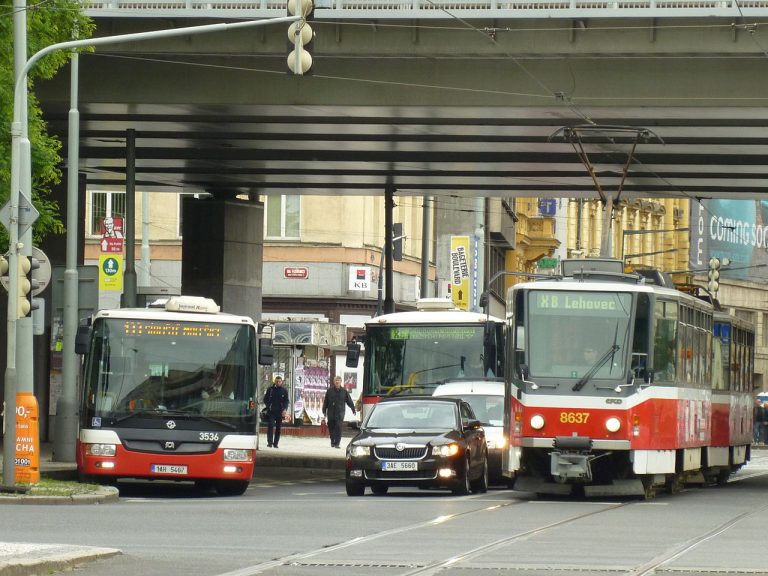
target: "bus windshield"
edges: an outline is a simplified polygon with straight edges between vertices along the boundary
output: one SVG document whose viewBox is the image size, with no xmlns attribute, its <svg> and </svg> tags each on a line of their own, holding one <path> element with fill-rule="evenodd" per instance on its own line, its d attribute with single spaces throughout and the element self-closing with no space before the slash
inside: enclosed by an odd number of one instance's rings
<svg viewBox="0 0 768 576">
<path fill-rule="evenodd" d="M 450 325 L 449 324 L 384 326 L 368 325 L 366 335 L 366 379 L 364 394 L 382 396 L 404 394 L 431 394 L 435 387 L 445 380 L 464 377 L 475 378 L 503 376 L 502 362 L 486 360 L 486 356 L 501 354 L 502 346 L 496 344 L 494 354 L 489 354 L 485 349 L 485 326 L 476 324 Z M 501 325 L 498 325 L 496 334 L 491 334 L 493 342 L 500 341 Z"/>
<path fill-rule="evenodd" d="M 226 323 L 106 318 L 98 318 L 94 324 L 92 342 L 85 373 L 84 402 L 86 421 L 89 425 L 107 426 L 130 420 L 132 416 L 143 415 L 205 416 L 221 420 L 254 420 L 256 403 L 255 344 L 255 334 L 252 326 Z"/>
<path fill-rule="evenodd" d="M 628 293 L 604 292 L 531 290 L 529 294 L 526 344 L 528 348 L 528 361 L 531 377 L 618 379 L 625 378 L 627 373 L 626 362 L 628 356 L 629 326 L 632 304 L 632 295 Z"/>
</svg>

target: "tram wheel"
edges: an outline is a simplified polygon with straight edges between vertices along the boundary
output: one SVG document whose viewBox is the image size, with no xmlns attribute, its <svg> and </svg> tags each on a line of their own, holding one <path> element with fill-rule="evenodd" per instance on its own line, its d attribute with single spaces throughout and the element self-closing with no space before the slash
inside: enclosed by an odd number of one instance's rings
<svg viewBox="0 0 768 576">
<path fill-rule="evenodd" d="M 665 485 L 666 490 L 671 494 L 676 494 L 680 492 L 683 488 L 685 484 L 683 476 L 680 474 L 675 474 L 667 477 Z"/>
<path fill-rule="evenodd" d="M 655 498 L 656 494 L 656 487 L 653 483 L 652 477 L 642 478 L 642 483 L 644 488 L 643 499 L 647 501 Z"/>
</svg>

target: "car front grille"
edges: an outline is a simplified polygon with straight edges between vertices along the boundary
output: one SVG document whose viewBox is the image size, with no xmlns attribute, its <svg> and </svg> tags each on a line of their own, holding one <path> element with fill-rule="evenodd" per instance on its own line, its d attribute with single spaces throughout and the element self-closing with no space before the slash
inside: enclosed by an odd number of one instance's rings
<svg viewBox="0 0 768 576">
<path fill-rule="evenodd" d="M 374 447 L 374 455 L 381 460 L 416 460 L 423 459 L 426 455 L 428 447 L 422 446 L 420 447 L 410 447 L 399 450 L 393 447 Z"/>
</svg>

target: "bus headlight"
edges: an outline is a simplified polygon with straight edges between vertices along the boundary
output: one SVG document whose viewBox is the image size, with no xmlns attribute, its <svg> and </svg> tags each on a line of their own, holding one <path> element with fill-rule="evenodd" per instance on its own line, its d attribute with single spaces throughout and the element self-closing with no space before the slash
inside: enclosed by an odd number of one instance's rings
<svg viewBox="0 0 768 576">
<path fill-rule="evenodd" d="M 536 414 L 531 417 L 530 422 L 531 427 L 536 430 L 539 430 L 543 428 L 545 423 L 543 416 Z"/>
<path fill-rule="evenodd" d="M 86 447 L 86 454 L 91 456 L 114 457 L 116 453 L 116 445 L 112 444 L 87 444 Z"/>
<path fill-rule="evenodd" d="M 615 417 L 611 417 L 606 420 L 605 425 L 606 429 L 610 432 L 616 432 L 620 430 L 621 426 L 621 422 L 619 418 Z"/>
<path fill-rule="evenodd" d="M 252 458 L 252 451 L 244 449 L 224 449 L 223 456 L 224 454 L 224 461 L 250 461 Z"/>
<path fill-rule="evenodd" d="M 459 445 L 455 443 L 439 446 L 434 446 L 432 450 L 432 455 L 435 456 L 449 457 L 454 456 L 459 453 Z"/>
<path fill-rule="evenodd" d="M 352 445 L 349 450 L 350 457 L 364 457 L 370 455 L 370 447 L 366 446 L 358 445 Z"/>
</svg>

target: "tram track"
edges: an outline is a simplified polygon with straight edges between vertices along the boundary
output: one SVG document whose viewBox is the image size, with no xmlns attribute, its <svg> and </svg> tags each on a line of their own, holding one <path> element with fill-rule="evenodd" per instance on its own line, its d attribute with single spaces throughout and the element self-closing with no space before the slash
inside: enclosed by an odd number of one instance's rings
<svg viewBox="0 0 768 576">
<path fill-rule="evenodd" d="M 526 499 L 496 504 L 465 512 L 445 516 L 355 538 L 338 544 L 303 552 L 217 575 L 218 576 L 252 576 L 284 566 L 295 565 L 302 565 L 323 555 L 349 548 L 364 545 L 376 540 L 463 519 L 469 516 L 491 512 L 508 507 L 528 503 Z M 444 560 L 420 566 L 401 574 L 401 576 L 428 576 L 439 572 L 456 563 L 464 562 L 480 555 L 507 545 L 586 518 L 634 504 L 637 502 L 606 503 L 603 508 L 578 514 L 535 528 L 495 540 Z M 398 567 L 407 569 L 413 567 L 413 563 L 399 563 Z M 326 564 L 339 566 L 338 562 Z"/>
</svg>

